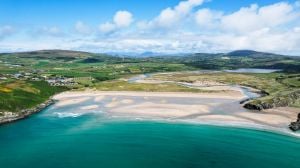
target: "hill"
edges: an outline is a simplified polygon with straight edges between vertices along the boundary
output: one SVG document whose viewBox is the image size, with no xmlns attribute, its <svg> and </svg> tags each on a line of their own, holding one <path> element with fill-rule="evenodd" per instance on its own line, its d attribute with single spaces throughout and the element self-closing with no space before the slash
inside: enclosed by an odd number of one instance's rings
<svg viewBox="0 0 300 168">
<path fill-rule="evenodd" d="M 233 51 L 226 54 L 224 55 L 231 56 L 283 56 L 281 55 L 272 53 L 262 52 L 251 50 L 235 50 L 237 51 Z"/>
<path fill-rule="evenodd" d="M 129 63 L 140 64 L 144 63 L 165 64 L 183 64 L 191 67 L 203 69 L 227 69 L 250 68 L 280 69 L 281 69 L 287 72 L 300 72 L 300 57 L 290 56 L 286 56 L 277 54 L 247 50 L 239 50 L 226 53 L 198 53 L 182 55 L 182 54 L 175 55 L 169 56 L 171 55 L 154 56 L 150 53 L 146 54 L 149 56 L 140 56 L 134 57 L 128 56 L 122 57 L 114 56 L 107 54 L 100 54 L 77 51 L 63 50 L 42 50 L 38 51 L 0 54 L 0 58 L 5 61 L 26 65 L 35 63 L 38 64 L 45 64 L 46 60 L 48 65 L 55 66 L 63 62 L 89 64 L 101 63 L 112 64 L 120 64 Z"/>
<path fill-rule="evenodd" d="M 64 50 L 37 50 L 39 51 L 21 52 L 9 54 L 12 55 L 22 58 L 35 58 L 46 59 L 44 58 L 53 59 L 59 59 L 68 60 L 72 59 L 85 58 L 94 54 L 91 53 L 78 51 Z"/>
<path fill-rule="evenodd" d="M 249 68 L 254 68 L 277 69 L 281 69 L 287 72 L 300 72 L 300 57 L 292 56 L 287 56 L 270 53 L 260 52 L 249 50 L 240 50 L 227 53 L 212 54 L 206 53 L 198 53 L 194 54 L 181 58 L 177 58 L 179 61 L 191 66 L 204 69 L 228 69 Z"/>
</svg>

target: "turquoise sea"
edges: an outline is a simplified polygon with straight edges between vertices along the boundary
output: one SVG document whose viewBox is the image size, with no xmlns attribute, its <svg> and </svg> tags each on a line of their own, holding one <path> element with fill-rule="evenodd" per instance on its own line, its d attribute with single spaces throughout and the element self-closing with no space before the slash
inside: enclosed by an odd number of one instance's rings
<svg viewBox="0 0 300 168">
<path fill-rule="evenodd" d="M 99 115 L 92 114 L 75 117 L 70 117 L 60 118 L 54 115 L 53 109 L 49 108 L 40 113 L 30 117 L 30 118 L 6 125 L 0 126 L 0 168 L 116 168 L 120 167 L 125 168 L 203 168 L 300 168 L 300 139 L 298 138 L 267 132 L 246 129 L 215 126 L 199 125 L 135 120 L 131 121 L 127 120 L 109 118 L 104 115 Z"/>
</svg>

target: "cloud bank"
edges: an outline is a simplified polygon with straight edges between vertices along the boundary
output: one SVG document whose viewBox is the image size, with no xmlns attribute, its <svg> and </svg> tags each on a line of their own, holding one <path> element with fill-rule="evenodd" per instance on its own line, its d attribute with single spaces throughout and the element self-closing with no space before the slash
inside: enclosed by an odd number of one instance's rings
<svg viewBox="0 0 300 168">
<path fill-rule="evenodd" d="M 260 6 L 256 4 L 250 4 L 232 12 L 221 11 L 206 7 L 201 7 L 205 3 L 209 3 L 209 1 L 201 0 L 187 0 L 179 2 L 176 6 L 167 7 L 161 11 L 151 19 L 145 20 L 135 20 L 134 14 L 130 11 L 124 10 L 120 10 L 115 13 L 111 20 L 100 24 L 96 28 L 82 21 L 76 22 L 72 32 L 65 30 L 64 33 L 67 34 L 64 40 L 52 39 L 49 41 L 38 40 L 34 46 L 11 42 L 6 42 L 6 38 L 14 34 L 14 28 L 10 26 L 0 26 L 0 44 L 2 44 L 0 50 L 5 48 L 30 50 L 46 48 L 42 43 L 47 43 L 46 49 L 56 48 L 82 50 L 96 52 L 143 52 L 148 51 L 174 53 L 179 52 L 225 52 L 240 49 L 249 49 L 287 54 L 300 55 L 300 6 L 299 0 L 293 3 L 289 2 L 279 2 L 264 6 Z M 63 31 L 55 26 L 48 28 L 43 28 L 42 32 L 46 35 L 58 36 Z"/>
</svg>

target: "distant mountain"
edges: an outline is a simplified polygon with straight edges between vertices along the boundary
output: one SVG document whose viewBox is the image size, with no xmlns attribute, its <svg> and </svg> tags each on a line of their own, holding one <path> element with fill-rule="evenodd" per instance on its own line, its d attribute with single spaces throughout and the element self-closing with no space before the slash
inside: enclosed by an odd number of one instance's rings
<svg viewBox="0 0 300 168">
<path fill-rule="evenodd" d="M 18 57 L 29 58 L 44 58 L 71 59 L 92 57 L 96 55 L 101 55 L 123 57 L 133 57 L 140 58 L 153 57 L 157 57 L 164 56 L 162 57 L 173 56 L 239 56 L 237 57 L 246 56 L 255 56 L 253 57 L 262 56 L 283 56 L 285 55 L 281 55 L 272 53 L 262 52 L 251 50 L 238 50 L 227 53 L 178 53 L 174 54 L 167 53 L 163 53 L 148 51 L 142 53 L 128 52 L 113 52 L 101 54 L 92 53 L 80 51 L 64 50 L 38 50 L 36 51 L 23 52 L 9 53 L 4 53 L 0 54 L 0 56 L 4 54 L 12 54 Z"/>
<path fill-rule="evenodd" d="M 108 52 L 104 54 L 106 54 L 114 56 L 123 57 L 150 57 L 154 55 L 161 55 L 160 53 L 156 53 L 148 51 L 146 52 L 141 53 L 135 52 Z"/>
<path fill-rule="evenodd" d="M 67 57 L 74 57 L 76 58 L 81 57 L 85 57 L 93 54 L 91 54 L 91 53 L 79 51 L 65 50 L 37 50 L 39 51 L 22 52 L 14 53 L 17 54 L 19 56 L 25 56 L 25 57 L 29 55 L 32 57 L 37 56 L 47 57 L 50 56 L 55 56 L 60 57 L 58 56 Z"/>
<path fill-rule="evenodd" d="M 29 58 L 29 61 L 33 59 L 36 60 L 47 60 L 71 62 L 75 61 L 87 64 L 91 63 L 95 63 L 104 62 L 108 64 L 131 63 L 151 62 L 154 63 L 167 63 L 182 64 L 193 67 L 204 69 L 226 69 L 249 68 L 281 69 L 290 72 L 300 72 L 300 57 L 275 54 L 250 50 L 240 50 L 234 51 L 227 53 L 202 53 L 180 54 L 182 53 L 174 54 L 166 54 L 161 53 L 155 57 L 155 55 L 159 53 L 147 52 L 138 54 L 135 56 L 131 56 L 118 54 L 118 55 L 109 54 L 91 53 L 78 51 L 60 50 L 41 50 L 39 51 L 24 52 L 12 53 L 4 53 L 0 54 L 0 57 L 6 57 L 7 59 L 20 61 L 21 60 Z M 24 60 L 25 63 L 28 60 Z"/>
<path fill-rule="evenodd" d="M 277 56 L 275 55 L 279 56 L 283 56 L 282 55 L 270 53 L 264 52 L 260 52 L 252 50 L 235 50 L 237 51 L 233 51 L 226 54 L 228 56 Z"/>
<path fill-rule="evenodd" d="M 161 53 L 150 52 L 152 51 L 146 51 L 148 52 L 144 52 L 140 54 L 139 55 L 139 56 L 144 57 L 149 57 L 158 56 L 165 55 Z"/>
<path fill-rule="evenodd" d="M 23 52 L 9 53 L 4 53 L 0 54 L 0 56 L 7 55 L 8 55 L 19 58 L 27 58 L 46 59 L 53 59 L 68 60 L 72 60 L 80 58 L 80 59 L 85 58 L 87 58 L 94 55 L 93 53 L 84 52 L 80 51 L 62 50 L 38 50 L 36 51 Z"/>
<path fill-rule="evenodd" d="M 135 52 L 110 52 L 106 53 L 106 54 L 114 56 L 123 57 L 132 57 L 141 58 L 154 57 L 158 57 L 163 56 L 161 57 L 168 56 L 184 56 L 192 54 L 190 53 L 164 53 L 158 52 L 146 51 L 141 53 Z"/>
</svg>

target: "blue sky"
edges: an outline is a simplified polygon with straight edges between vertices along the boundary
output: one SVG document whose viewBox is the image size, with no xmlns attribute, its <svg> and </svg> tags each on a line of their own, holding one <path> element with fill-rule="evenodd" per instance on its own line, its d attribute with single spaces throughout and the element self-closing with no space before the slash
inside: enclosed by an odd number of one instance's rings
<svg viewBox="0 0 300 168">
<path fill-rule="evenodd" d="M 283 1 L 273 0 L 256 1 L 252 0 L 147 0 L 140 1 L 134 0 L 111 0 L 107 1 L 93 0 L 0 0 L 0 52 L 48 49 L 69 49 L 96 52 L 143 52 L 147 51 L 173 53 L 180 52 L 225 52 L 238 49 L 249 49 L 296 55 L 300 53 L 300 7 L 300 1 L 296 0 Z"/>
</svg>

